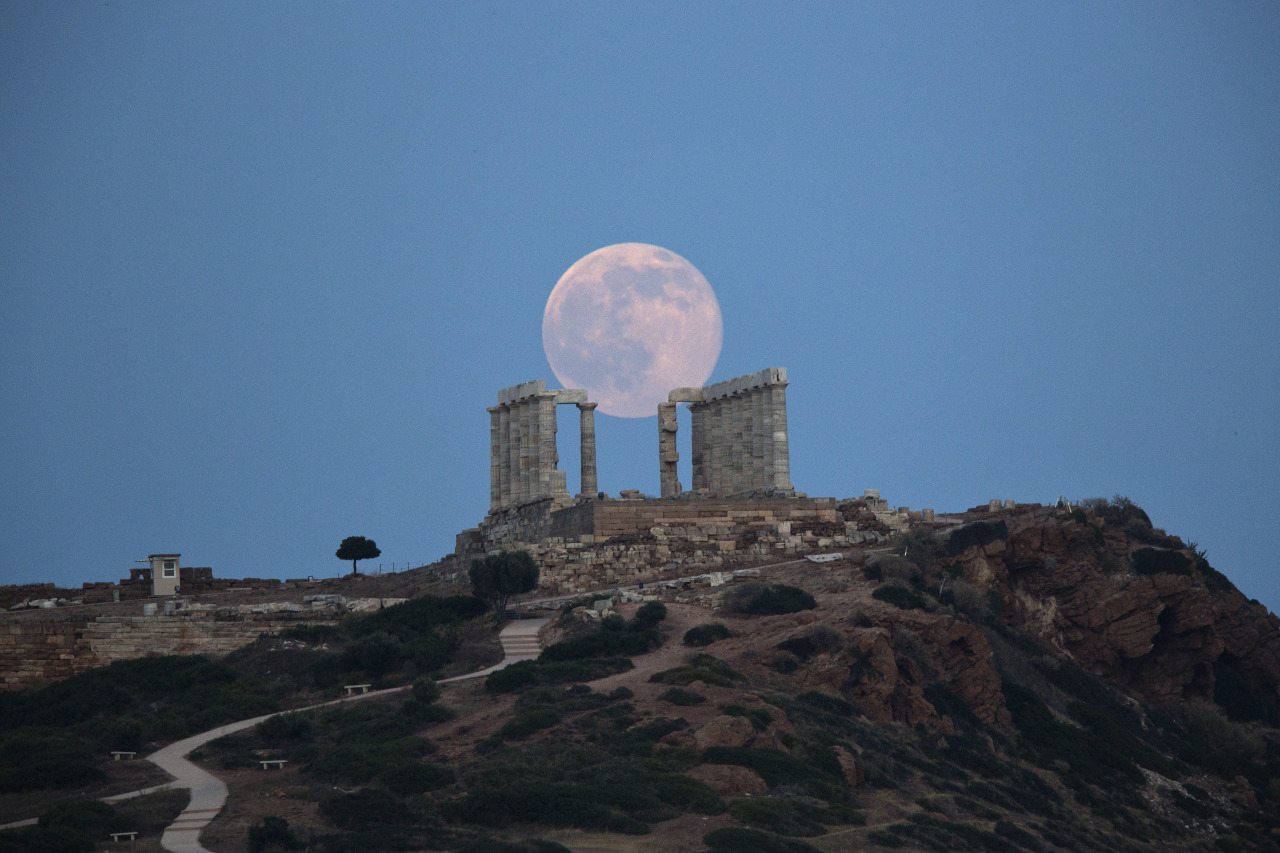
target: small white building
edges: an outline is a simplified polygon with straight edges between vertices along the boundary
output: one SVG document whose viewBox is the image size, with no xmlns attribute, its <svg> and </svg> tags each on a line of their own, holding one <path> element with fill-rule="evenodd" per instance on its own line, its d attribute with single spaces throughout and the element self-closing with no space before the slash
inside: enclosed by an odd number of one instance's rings
<svg viewBox="0 0 1280 853">
<path fill-rule="evenodd" d="M 148 562 L 153 596 L 172 596 L 178 592 L 180 574 L 179 567 L 180 554 L 153 554 L 148 556 L 147 560 L 137 562 Z"/>
</svg>

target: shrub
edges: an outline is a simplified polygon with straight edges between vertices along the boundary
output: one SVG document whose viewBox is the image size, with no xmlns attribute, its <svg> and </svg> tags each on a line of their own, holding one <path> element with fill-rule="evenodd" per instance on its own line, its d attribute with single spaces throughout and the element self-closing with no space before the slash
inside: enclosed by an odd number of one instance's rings
<svg viewBox="0 0 1280 853">
<path fill-rule="evenodd" d="M 924 569 L 913 560 L 894 554 L 886 554 L 877 559 L 875 563 L 880 569 L 880 574 L 883 579 L 896 579 L 911 584 L 919 583 L 923 578 Z"/>
<path fill-rule="evenodd" d="M 525 712 L 510 720 L 499 729 L 498 734 L 502 739 L 522 739 L 540 730 L 552 727 L 560 722 L 560 713 L 554 709 L 544 707 Z"/>
<path fill-rule="evenodd" d="M 896 552 L 918 566 L 920 570 L 926 572 L 931 568 L 934 561 L 943 551 L 943 545 L 941 540 L 934 531 L 927 527 L 917 526 L 911 528 L 898 538 Z"/>
<path fill-rule="evenodd" d="M 1187 575 L 1191 574 L 1191 561 L 1186 555 L 1179 551 L 1171 551 L 1148 548 L 1144 548 L 1134 551 L 1131 557 L 1134 569 L 1139 574 L 1147 575 L 1163 573 L 1168 574 Z"/>
<path fill-rule="evenodd" d="M 641 631 L 652 630 L 667 617 L 667 609 L 663 603 L 658 601 L 649 601 L 642 605 L 637 611 L 632 621 L 631 629 Z"/>
<path fill-rule="evenodd" d="M 691 657 L 688 665 L 655 673 L 648 680 L 652 683 L 663 683 L 677 685 L 686 685 L 699 680 L 709 685 L 726 687 L 732 686 L 735 682 L 745 680 L 745 676 L 732 669 L 726 662 L 706 654 L 698 654 Z"/>
<path fill-rule="evenodd" d="M 777 837 L 757 830 L 729 827 L 712 831 L 703 836 L 703 842 L 716 853 L 723 851 L 727 853 L 819 853 L 818 849 L 806 843 Z"/>
<path fill-rule="evenodd" d="M 401 666 L 405 658 L 404 642 L 384 632 L 378 632 L 361 638 L 350 644 L 341 654 L 340 664 L 344 669 L 364 671 L 374 676 L 383 675 Z"/>
<path fill-rule="evenodd" d="M 799 702 L 822 712 L 842 717 L 848 717 L 852 715 L 854 710 L 852 705 L 840 698 L 817 692 L 807 692 L 796 697 Z"/>
<path fill-rule="evenodd" d="M 775 646 L 778 650 L 791 652 L 799 658 L 805 660 L 819 653 L 830 653 L 838 651 L 844 644 L 844 638 L 838 632 L 826 625 L 815 625 L 812 629 L 798 636 L 782 641 Z"/>
<path fill-rule="evenodd" d="M 266 742 L 273 744 L 291 740 L 306 740 L 311 738 L 313 729 L 312 715 L 304 712 L 295 712 L 275 715 L 265 720 L 256 727 L 257 734 Z"/>
<path fill-rule="evenodd" d="M 772 715 L 766 710 L 762 708 L 750 708 L 737 704 L 730 704 L 719 707 L 725 715 L 743 717 L 749 720 L 756 731 L 764 731 L 772 721 Z"/>
<path fill-rule="evenodd" d="M 656 633 L 652 631 L 612 630 L 603 627 L 600 631 L 556 643 L 544 649 L 539 657 L 539 661 L 574 661 L 589 658 L 631 656 L 647 653 L 657 642 Z"/>
<path fill-rule="evenodd" d="M 816 796 L 831 795 L 833 782 L 843 783 L 838 762 L 832 767 L 822 767 L 834 760 L 834 756 L 812 755 L 801 757 L 769 748 L 723 747 L 710 747 L 704 753 L 704 760 L 711 764 L 726 764 L 746 767 L 757 773 L 771 787 L 794 784 L 806 787 Z M 812 761 L 818 757 L 821 763 Z"/>
<path fill-rule="evenodd" d="M 752 582 L 731 588 L 724 596 L 724 607 L 728 612 L 750 615 L 768 615 L 792 613 L 815 608 L 816 602 L 812 595 L 799 588 L 783 584 L 766 585 Z"/>
<path fill-rule="evenodd" d="M 108 832 L 119 828 L 120 823 L 115 809 L 107 803 L 91 800 L 82 800 L 57 805 L 38 817 L 38 827 L 58 827 L 82 831 L 91 838 L 99 838 L 105 836 Z"/>
<path fill-rule="evenodd" d="M 673 687 L 660 695 L 658 699 L 680 706 L 690 706 L 700 704 L 706 701 L 706 697 L 692 691 L 688 691 L 678 687 Z"/>
<path fill-rule="evenodd" d="M 1008 538 L 1008 530 L 1005 520 L 975 522 L 953 530 L 946 540 L 946 556 L 957 557 L 969 548 L 974 546 L 983 547 L 995 541 Z"/>
<path fill-rule="evenodd" d="M 319 810 L 330 822 L 342 828 L 358 830 L 381 826 L 405 825 L 414 821 L 407 805 L 399 802 L 386 791 L 366 788 L 351 794 L 322 801 Z"/>
<path fill-rule="evenodd" d="M 381 778 L 387 789 L 397 796 L 423 793 L 445 787 L 454 783 L 457 778 L 452 768 L 437 764 L 415 762 L 400 765 L 382 774 Z"/>
<path fill-rule="evenodd" d="M 977 622 L 984 622 L 992 617 L 990 603 L 984 592 L 972 585 L 962 580 L 956 580 L 946 585 L 945 589 L 941 597 L 942 602 L 952 605 L 956 611 Z"/>
<path fill-rule="evenodd" d="M 881 582 L 884 578 L 883 566 L 878 562 L 872 562 L 865 565 L 860 569 L 866 579 L 875 582 Z"/>
<path fill-rule="evenodd" d="M 729 804 L 729 811 L 733 816 L 745 823 L 783 835 L 810 837 L 825 833 L 821 818 L 826 817 L 826 809 L 799 801 L 768 798 L 737 799 Z"/>
<path fill-rule="evenodd" d="M 890 604 L 901 609 L 923 609 L 925 605 L 923 597 L 918 593 L 903 586 L 887 584 L 878 587 L 872 592 L 872 597 Z"/>
<path fill-rule="evenodd" d="M 248 833 L 248 848 L 251 853 L 261 853 L 268 850 L 300 850 L 305 846 L 290 828 L 286 819 L 276 816 L 265 816 L 261 824 L 250 827 Z"/>
<path fill-rule="evenodd" d="M 890 639 L 890 645 L 898 654 L 918 664 L 926 674 L 933 671 L 933 665 L 930 652 L 918 634 L 908 629 L 902 628 L 893 629 Z"/>
<path fill-rule="evenodd" d="M 709 645 L 718 640 L 728 638 L 730 633 L 727 627 L 721 623 L 707 623 L 690 629 L 684 634 L 683 641 L 685 646 L 703 647 Z"/>
<path fill-rule="evenodd" d="M 426 706 L 439 701 L 441 689 L 438 683 L 433 679 L 425 677 L 419 677 L 413 683 L 411 689 L 412 697 Z"/>
</svg>

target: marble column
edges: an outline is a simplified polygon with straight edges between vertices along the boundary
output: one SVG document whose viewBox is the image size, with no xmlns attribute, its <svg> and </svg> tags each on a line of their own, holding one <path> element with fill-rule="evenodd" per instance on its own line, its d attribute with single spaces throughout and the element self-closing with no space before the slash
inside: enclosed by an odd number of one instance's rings
<svg viewBox="0 0 1280 853">
<path fill-rule="evenodd" d="M 769 403 L 772 415 L 772 439 L 769 450 L 773 463 L 772 480 L 769 485 L 778 490 L 789 491 L 793 488 L 789 478 L 789 457 L 788 434 L 785 389 L 788 383 L 784 380 L 772 383 L 768 387 L 770 392 Z"/>
<path fill-rule="evenodd" d="M 594 411 L 598 404 L 590 402 L 577 404 L 580 414 L 580 442 L 581 496 L 593 497 L 597 495 L 596 447 L 594 423 Z"/>
<path fill-rule="evenodd" d="M 557 470 L 558 456 L 556 444 L 557 425 L 556 418 L 556 391 L 544 391 L 537 394 L 535 399 L 537 426 L 537 450 L 533 498 L 541 498 L 553 496 L 557 490 L 558 482 L 554 474 Z"/>
<path fill-rule="evenodd" d="M 672 497 L 680 493 L 682 488 L 678 481 L 677 416 L 677 404 L 672 402 L 662 402 L 658 406 L 659 456 L 661 498 Z"/>
<path fill-rule="evenodd" d="M 510 406 L 502 403 L 499 407 L 499 422 L 500 444 L 499 452 L 500 478 L 500 506 L 506 506 L 510 504 L 512 499 L 511 471 L 511 415 Z"/>
<path fill-rule="evenodd" d="M 689 406 L 690 416 L 691 438 L 691 489 L 696 492 L 706 492 L 708 488 L 707 465 L 708 455 L 705 421 L 706 404 L 694 403 Z"/>
<path fill-rule="evenodd" d="M 529 500 L 532 494 L 533 460 L 535 449 L 533 441 L 534 436 L 533 407 L 525 400 L 520 400 L 516 403 L 519 414 L 519 481 L 518 502 L 524 502 Z"/>
<path fill-rule="evenodd" d="M 764 466 L 765 448 L 768 442 L 764 413 L 764 394 L 762 388 L 754 388 L 749 391 L 753 415 L 754 424 L 751 471 L 752 489 L 761 488 L 767 485 L 764 473 Z"/>
<path fill-rule="evenodd" d="M 490 415 L 490 448 L 491 452 L 490 485 L 490 513 L 501 507 L 501 466 L 500 462 L 501 448 L 500 416 L 501 412 L 500 406 L 486 408 Z"/>
</svg>

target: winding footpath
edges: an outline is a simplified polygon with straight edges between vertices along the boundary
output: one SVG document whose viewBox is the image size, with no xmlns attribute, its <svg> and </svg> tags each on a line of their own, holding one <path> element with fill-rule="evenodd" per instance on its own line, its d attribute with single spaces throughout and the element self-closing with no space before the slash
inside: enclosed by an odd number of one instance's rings
<svg viewBox="0 0 1280 853">
<path fill-rule="evenodd" d="M 175 778 L 172 782 L 105 798 L 104 802 L 117 802 L 168 789 L 189 789 L 190 801 L 184 810 L 165 830 L 161 839 L 161 846 L 172 853 L 210 853 L 199 841 L 200 832 L 219 814 L 225 803 L 228 791 L 224 781 L 187 760 L 186 756 L 212 740 L 250 728 L 276 714 L 272 713 L 224 725 L 170 744 L 145 758 Z M 542 618 L 517 621 L 508 625 L 499 635 L 505 657 L 498 664 L 479 671 L 443 680 L 441 684 L 480 678 L 519 661 L 536 658 L 540 652 L 537 633 L 550 619 Z M 304 711 L 394 694 L 408 689 L 402 686 L 338 699 L 290 711 Z M 0 826 L 4 829 L 35 825 L 38 819 L 30 819 Z"/>
<path fill-rule="evenodd" d="M 187 755 L 212 740 L 253 727 L 276 714 L 269 714 L 224 725 L 171 744 L 148 756 L 149 760 L 174 777 L 174 781 L 158 788 L 185 788 L 190 790 L 190 802 L 180 815 L 164 830 L 161 846 L 172 853 L 210 853 L 199 841 L 199 834 L 220 812 L 227 798 L 227 788 L 223 781 L 187 760 Z M 503 660 L 492 667 L 441 681 L 442 684 L 479 678 L 519 661 L 535 658 L 540 652 L 537 633 L 549 620 L 544 618 L 512 622 L 499 635 L 504 654 Z M 404 686 L 360 694 L 293 710 L 304 711 L 394 694 L 408 689 Z"/>
</svg>

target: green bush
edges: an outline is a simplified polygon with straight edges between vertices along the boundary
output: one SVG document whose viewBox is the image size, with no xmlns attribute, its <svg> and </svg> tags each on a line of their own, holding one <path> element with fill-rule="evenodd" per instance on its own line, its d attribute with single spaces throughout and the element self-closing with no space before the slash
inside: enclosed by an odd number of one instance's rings
<svg viewBox="0 0 1280 853">
<path fill-rule="evenodd" d="M 412 682 L 411 693 L 413 698 L 425 705 L 430 705 L 438 701 L 441 695 L 441 688 L 435 680 L 427 677 L 421 677 Z"/>
<path fill-rule="evenodd" d="M 872 593 L 872 597 L 904 610 L 925 608 L 925 601 L 920 594 L 903 586 L 886 584 L 877 587 Z"/>
<path fill-rule="evenodd" d="M 67 827 L 46 827 L 34 826 L 0 832 L 0 853 L 88 853 L 95 849 L 95 840 L 83 830 Z"/>
<path fill-rule="evenodd" d="M 648 631 L 657 627 L 667 616 L 667 609 L 663 603 L 658 601 L 649 601 L 640 606 L 633 618 L 631 626 L 632 630 L 643 631 Z"/>
<path fill-rule="evenodd" d="M 687 646 L 702 647 L 709 645 L 719 640 L 728 638 L 730 633 L 727 627 L 721 623 L 707 623 L 690 629 L 683 635 L 683 644 Z"/>
<path fill-rule="evenodd" d="M 980 521 L 952 530 L 946 541 L 945 550 L 946 555 L 952 557 L 958 556 L 969 548 L 974 546 L 983 547 L 995 541 L 1008 539 L 1007 523 L 1003 520 L 995 521 Z"/>
<path fill-rule="evenodd" d="M 844 639 L 836 630 L 824 625 L 816 625 L 804 633 L 778 643 L 775 648 L 792 653 L 802 660 L 806 660 L 817 654 L 834 652 L 839 650 L 844 644 Z"/>
<path fill-rule="evenodd" d="M 657 644 L 657 637 L 655 632 L 651 630 L 642 631 L 624 630 L 619 631 L 601 630 L 596 632 L 556 643 L 544 649 L 539 657 L 539 661 L 572 661 L 603 657 L 628 657 L 646 653 Z"/>
<path fill-rule="evenodd" d="M 816 608 L 816 602 L 812 595 L 799 588 L 783 584 L 766 585 L 753 582 L 730 588 L 724 597 L 724 607 L 728 612 L 749 615 L 764 615 L 787 614 Z"/>
<path fill-rule="evenodd" d="M 413 822 L 413 816 L 408 807 L 396 800 L 389 792 L 366 788 L 351 794 L 322 801 L 319 810 L 331 823 L 342 828 L 358 830 L 381 826 L 407 825 Z"/>
<path fill-rule="evenodd" d="M 847 718 L 853 714 L 853 706 L 840 698 L 817 692 L 807 692 L 796 697 L 799 702 L 825 713 Z"/>
<path fill-rule="evenodd" d="M 262 853 L 269 850 L 301 850 L 305 846 L 290 828 L 287 820 L 277 816 L 265 816 L 261 824 L 250 826 L 248 833 L 248 853 Z"/>
<path fill-rule="evenodd" d="M 877 562 L 871 562 L 861 568 L 861 572 L 868 581 L 879 582 L 884 579 L 884 574 L 883 567 Z"/>
<path fill-rule="evenodd" d="M 818 806 L 796 800 L 767 798 L 737 799 L 729 804 L 729 812 L 737 819 L 754 827 L 768 830 L 781 835 L 811 837 L 823 834 L 827 830 L 821 820 L 827 816 L 826 810 Z"/>
<path fill-rule="evenodd" d="M 729 704 L 719 707 L 723 714 L 731 716 L 738 716 L 748 719 L 756 731 L 765 731 L 773 719 L 772 715 L 766 710 L 762 708 L 751 708 L 738 704 Z"/>
<path fill-rule="evenodd" d="M 1155 574 L 1166 574 L 1187 575 L 1191 574 L 1192 561 L 1180 551 L 1171 551 L 1148 548 L 1135 550 L 1131 556 L 1134 569 L 1138 574 L 1148 575 Z"/>
<path fill-rule="evenodd" d="M 711 747 L 704 752 L 704 762 L 712 764 L 725 764 L 743 766 L 756 772 L 771 787 L 786 785 L 799 785 L 808 789 L 812 794 L 828 800 L 836 788 L 844 785 L 838 762 L 833 756 L 812 755 L 803 757 L 768 748 L 724 747 Z"/>
<path fill-rule="evenodd" d="M 669 689 L 660 695 L 659 699 L 678 706 L 690 706 L 700 704 L 706 701 L 706 697 L 692 691 L 688 691 L 678 687 L 674 687 Z"/>
<path fill-rule="evenodd" d="M 294 712 L 272 716 L 256 726 L 257 734 L 265 741 L 272 744 L 278 744 L 285 741 L 298 741 L 311 739 L 313 731 L 313 719 L 311 714 L 306 712 Z"/>
<path fill-rule="evenodd" d="M 732 827 L 727 827 L 710 832 L 703 836 L 703 842 L 716 853 L 784 853 L 820 853 L 817 848 L 803 842 L 782 838 L 756 830 Z"/>
<path fill-rule="evenodd" d="M 560 714 L 554 708 L 543 708 L 535 709 L 524 713 L 508 721 L 499 729 L 498 734 L 502 739 L 522 739 L 538 731 L 554 726 L 560 722 Z"/>
<path fill-rule="evenodd" d="M 38 825 L 42 827 L 60 827 L 83 831 L 92 838 L 105 837 L 109 831 L 127 831 L 133 827 L 124 827 L 115 809 L 105 802 L 90 800 L 81 800 L 57 805 L 38 817 Z"/>
<path fill-rule="evenodd" d="M 381 779 L 387 790 L 398 796 L 422 793 L 446 787 L 456 782 L 456 775 L 453 769 L 446 766 L 437 764 L 413 762 L 399 765 L 382 774 Z"/>
<path fill-rule="evenodd" d="M 662 671 L 654 674 L 648 679 L 652 683 L 662 683 L 676 685 L 688 685 L 695 681 L 701 681 L 709 685 L 727 687 L 746 678 L 722 660 L 706 654 L 698 654 L 691 657 L 688 665 Z"/>
<path fill-rule="evenodd" d="M 521 661 L 492 673 L 486 678 L 485 687 L 489 692 L 500 693 L 515 691 L 538 685 L 591 681 L 629 670 L 635 667 L 628 658 L 594 658 L 574 661 L 545 661 L 539 660 Z"/>
</svg>

